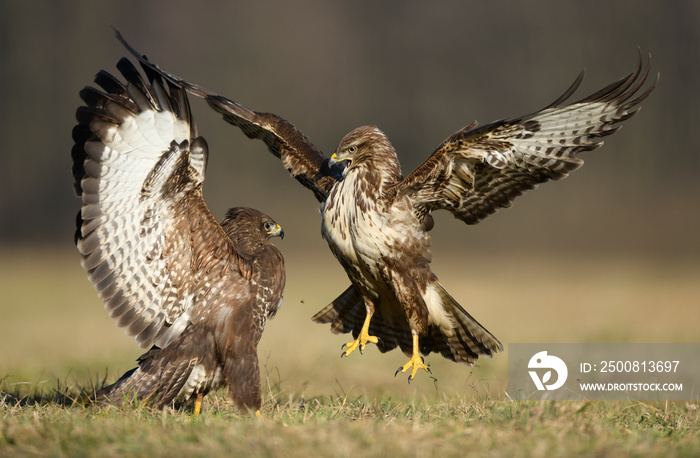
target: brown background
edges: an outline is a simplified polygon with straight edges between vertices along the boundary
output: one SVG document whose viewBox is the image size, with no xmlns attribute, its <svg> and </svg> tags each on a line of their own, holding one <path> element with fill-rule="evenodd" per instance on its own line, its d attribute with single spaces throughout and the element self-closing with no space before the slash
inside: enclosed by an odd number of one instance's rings
<svg viewBox="0 0 700 458">
<path fill-rule="evenodd" d="M 588 75 L 578 96 L 583 97 L 634 70 L 638 48 L 653 55 L 653 72 L 662 72 L 659 86 L 636 116 L 601 149 L 585 155 L 586 165 L 563 182 L 549 183 L 519 199 L 515 206 L 469 228 L 445 213 L 436 214 L 433 267 L 449 291 L 503 342 L 697 341 L 700 216 L 698 210 L 700 51 L 700 8 L 696 2 L 653 1 L 521 2 L 331 2 L 39 1 L 0 1 L 0 296 L 0 375 L 37 380 L 47 373 L 63 379 L 71 371 L 98 371 L 109 365 L 112 377 L 122 373 L 138 354 L 135 344 L 111 323 L 82 272 L 72 241 L 74 217 L 80 202 L 73 197 L 70 170 L 71 133 L 79 91 L 101 67 L 111 71 L 124 52 L 109 26 L 117 27 L 134 46 L 164 68 L 259 111 L 273 111 L 292 121 L 328 154 L 351 128 L 373 123 L 385 131 L 396 147 L 407 174 L 448 135 L 476 119 L 482 123 L 535 111 L 558 97 L 585 66 Z M 193 113 L 212 151 L 204 195 L 218 219 L 232 205 L 252 205 L 274 216 L 285 228 L 286 238 L 278 243 L 287 260 L 289 278 L 285 306 L 262 337 L 261 362 L 269 358 L 288 388 L 297 392 L 311 379 L 321 393 L 334 390 L 334 380 L 357 376 L 356 386 L 369 387 L 361 372 L 374 357 L 382 370 L 376 386 L 394 390 L 406 383 L 391 382 L 393 371 L 406 359 L 397 352 L 380 356 L 373 350 L 341 362 L 339 345 L 346 340 L 309 321 L 309 317 L 347 286 L 347 279 L 320 236 L 318 207 L 311 193 L 294 182 L 260 142 L 250 141 L 197 100 Z M 453 372 L 461 384 L 470 385 L 468 369 L 431 357 L 444 384 Z M 483 363 L 480 377 L 494 369 L 500 387 L 507 377 L 504 356 Z"/>
</svg>

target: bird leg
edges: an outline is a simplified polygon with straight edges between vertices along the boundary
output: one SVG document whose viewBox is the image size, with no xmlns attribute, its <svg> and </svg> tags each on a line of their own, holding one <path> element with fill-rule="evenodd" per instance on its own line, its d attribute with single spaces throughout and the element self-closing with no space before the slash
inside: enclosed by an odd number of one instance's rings
<svg viewBox="0 0 700 458">
<path fill-rule="evenodd" d="M 200 414 L 201 407 L 202 401 L 204 396 L 203 393 L 198 393 L 196 399 L 195 398 L 194 411 L 194 415 L 197 416 Z"/>
<path fill-rule="evenodd" d="M 432 373 L 429 367 L 425 364 L 423 359 L 420 354 L 419 349 L 419 338 L 417 333 L 413 331 L 412 335 L 413 341 L 413 353 L 411 359 L 405 364 L 397 369 L 395 376 L 400 372 L 405 372 L 412 367 L 411 373 L 408 378 L 408 383 L 410 383 L 414 378 L 419 368 L 420 369 L 424 369 L 427 373 Z"/>
<path fill-rule="evenodd" d="M 367 342 L 369 342 L 376 344 L 378 343 L 378 337 L 369 335 L 369 328 L 370 322 L 373 312 L 368 309 L 368 312 L 360 332 L 356 340 L 347 343 L 342 346 L 345 350 L 341 355 L 341 357 L 347 356 L 355 350 L 359 348 L 361 354 L 364 349 Z"/>
</svg>

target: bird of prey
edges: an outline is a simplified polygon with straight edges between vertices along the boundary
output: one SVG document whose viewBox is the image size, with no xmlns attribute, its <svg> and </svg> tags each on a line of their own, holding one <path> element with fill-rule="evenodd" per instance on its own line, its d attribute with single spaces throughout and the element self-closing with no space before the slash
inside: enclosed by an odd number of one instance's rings
<svg viewBox="0 0 700 458">
<path fill-rule="evenodd" d="M 262 140 L 294 178 L 312 191 L 321 204 L 322 234 L 353 284 L 330 304 L 312 318 L 319 323 L 330 323 L 333 333 L 352 332 L 355 339 L 344 346 L 346 356 L 371 341 L 383 352 L 398 347 L 411 358 L 395 372 L 409 372 L 409 383 L 420 369 L 430 371 L 421 355 L 436 352 L 453 361 L 473 365 L 479 356 L 490 356 L 503 349 L 502 344 L 448 294 L 430 269 L 429 232 L 433 225 L 431 211 L 446 210 L 467 224 L 475 224 L 501 208 L 511 206 L 516 197 L 544 182 L 563 178 L 582 165 L 579 153 L 600 147 L 604 136 L 614 133 L 623 121 L 634 115 L 656 85 L 659 77 L 643 90 L 650 70 L 650 59 L 644 68 L 641 53 L 637 68 L 628 76 L 579 101 L 565 103 L 582 82 L 583 72 L 563 95 L 546 107 L 531 114 L 478 126 L 476 122 L 450 135 L 416 170 L 404 177 L 395 151 L 386 135 L 374 126 L 359 127 L 345 136 L 329 159 L 288 121 L 274 114 L 253 111 L 236 102 L 162 70 L 132 48 L 118 35 L 123 44 L 146 65 L 161 74 L 169 81 L 204 99 L 230 123 L 240 128 L 248 137 Z M 338 174 L 338 163 L 347 166 Z"/>
<path fill-rule="evenodd" d="M 261 394 L 257 347 L 267 320 L 273 317 L 282 303 L 285 274 L 283 257 L 269 238 L 285 235 L 275 220 L 255 209 L 240 207 L 230 209 L 219 225 L 204 201 L 202 191 L 208 155 L 207 143 L 199 135 L 191 114 L 186 92 L 176 85 L 168 84 L 156 73 L 145 67 L 146 80 L 128 59 L 121 59 L 117 66 L 127 83 L 101 70 L 94 79 L 99 88 L 85 87 L 79 94 L 86 105 L 77 109 L 72 155 L 75 193 L 83 200 L 77 219 L 76 242 L 84 269 L 112 319 L 146 351 L 138 360 L 138 367 L 124 374 L 117 382 L 95 393 L 97 402 L 120 404 L 126 399 L 157 405 L 184 404 L 194 399 L 194 412 L 198 415 L 204 394 L 220 387 L 228 387 L 230 397 L 241 410 L 261 408 Z"/>
</svg>

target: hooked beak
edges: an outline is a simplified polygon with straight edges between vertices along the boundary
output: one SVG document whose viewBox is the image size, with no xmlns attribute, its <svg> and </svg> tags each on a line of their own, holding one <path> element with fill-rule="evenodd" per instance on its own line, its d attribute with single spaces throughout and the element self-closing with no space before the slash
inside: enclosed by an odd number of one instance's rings
<svg viewBox="0 0 700 458">
<path fill-rule="evenodd" d="M 329 161 L 331 165 L 335 165 L 340 164 L 344 162 L 348 162 L 348 166 L 352 161 L 353 160 L 349 157 L 341 158 L 339 160 L 337 153 L 333 153 Z"/>
<path fill-rule="evenodd" d="M 268 236 L 271 237 L 279 236 L 282 240 L 284 237 L 284 231 L 279 224 L 276 224 L 275 228 L 272 230 L 267 232 Z"/>
<path fill-rule="evenodd" d="M 334 154 L 327 160 L 327 165 L 324 169 L 327 175 L 333 176 L 340 180 L 344 176 L 348 168 L 352 162 L 352 158 L 345 158 L 339 159 L 336 153 L 332 153 Z"/>
</svg>

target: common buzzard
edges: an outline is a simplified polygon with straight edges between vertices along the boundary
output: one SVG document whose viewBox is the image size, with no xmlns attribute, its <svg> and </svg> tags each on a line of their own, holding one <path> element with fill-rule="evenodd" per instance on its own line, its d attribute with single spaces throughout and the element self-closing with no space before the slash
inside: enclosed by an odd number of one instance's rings
<svg viewBox="0 0 700 458">
<path fill-rule="evenodd" d="M 602 146 L 601 137 L 617 131 L 620 123 L 637 113 L 640 104 L 656 86 L 658 78 L 642 91 L 650 70 L 650 60 L 643 68 L 641 54 L 638 66 L 632 74 L 577 102 L 564 104 L 582 82 L 583 72 L 563 95 L 542 110 L 517 118 L 498 121 L 479 127 L 476 122 L 449 136 L 415 171 L 403 178 L 396 152 L 386 136 L 376 127 L 366 126 L 355 129 L 344 137 L 330 160 L 289 122 L 274 114 L 256 112 L 222 96 L 166 72 L 149 62 L 132 48 L 118 35 L 123 44 L 146 65 L 173 83 L 204 99 L 230 123 L 239 127 L 248 137 L 263 140 L 292 176 L 312 191 L 321 204 L 322 234 L 353 284 L 329 305 L 312 318 L 319 323 L 331 323 L 332 332 L 351 332 L 356 340 L 346 343 L 344 356 L 372 341 L 383 353 L 399 346 L 411 359 L 395 373 L 410 371 L 409 383 L 420 368 L 429 371 L 421 355 L 436 352 L 451 360 L 472 365 L 479 356 L 489 356 L 503 349 L 502 344 L 472 317 L 445 291 L 430 268 L 429 231 L 433 224 L 431 211 L 445 209 L 467 224 L 475 224 L 503 207 L 510 207 L 516 197 L 544 182 L 563 178 L 583 164 L 577 154 Z M 338 162 L 348 165 L 341 174 L 336 173 Z"/>
<path fill-rule="evenodd" d="M 220 225 L 213 216 L 201 195 L 209 151 L 204 138 L 198 136 L 185 90 L 174 84 L 165 84 L 159 75 L 144 66 L 147 82 L 126 58 L 117 65 L 127 84 L 101 70 L 94 80 L 103 90 L 87 86 L 79 94 L 86 105 L 77 109 L 72 155 L 76 194 L 82 198 L 82 207 L 77 217 L 76 244 L 82 256 L 82 265 L 113 320 L 148 351 L 138 359 L 138 367 L 128 372 L 114 384 L 96 392 L 96 401 L 119 404 L 126 398 L 151 403 L 161 408 L 174 402 L 183 403 L 195 397 L 194 412 L 198 415 L 204 394 L 225 385 L 239 409 L 260 409 L 261 395 L 257 346 L 266 323 L 281 306 L 285 277 L 283 255 L 268 239 L 284 235 L 280 225 L 258 210 L 241 207 L 230 209 Z"/>
</svg>

